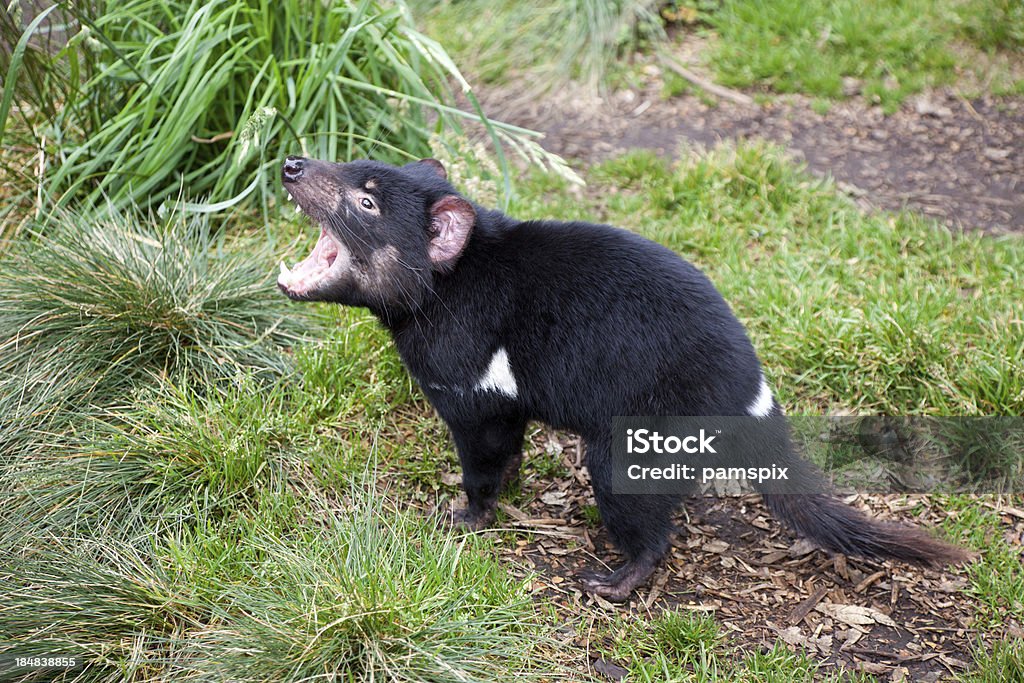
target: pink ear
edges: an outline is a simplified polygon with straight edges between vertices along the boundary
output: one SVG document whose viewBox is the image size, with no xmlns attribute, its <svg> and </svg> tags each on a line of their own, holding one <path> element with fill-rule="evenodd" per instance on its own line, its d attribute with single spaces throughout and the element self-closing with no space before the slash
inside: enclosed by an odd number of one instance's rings
<svg viewBox="0 0 1024 683">
<path fill-rule="evenodd" d="M 430 259 L 440 270 L 450 269 L 467 244 L 476 219 L 475 210 L 469 202 L 455 195 L 448 195 L 435 202 L 431 208 L 431 235 L 428 251 Z"/>
</svg>

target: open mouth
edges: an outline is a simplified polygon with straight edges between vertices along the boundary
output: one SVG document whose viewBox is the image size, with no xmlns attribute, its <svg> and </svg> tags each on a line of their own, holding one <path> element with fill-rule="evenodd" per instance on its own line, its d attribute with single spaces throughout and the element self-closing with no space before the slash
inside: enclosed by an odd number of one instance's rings
<svg viewBox="0 0 1024 683">
<path fill-rule="evenodd" d="M 300 297 L 308 294 L 332 279 L 344 269 L 348 260 L 346 248 L 328 233 L 326 229 L 321 228 L 321 234 L 310 255 L 290 268 L 282 261 L 280 265 L 280 273 L 277 281 L 280 288 L 288 295 Z"/>
</svg>

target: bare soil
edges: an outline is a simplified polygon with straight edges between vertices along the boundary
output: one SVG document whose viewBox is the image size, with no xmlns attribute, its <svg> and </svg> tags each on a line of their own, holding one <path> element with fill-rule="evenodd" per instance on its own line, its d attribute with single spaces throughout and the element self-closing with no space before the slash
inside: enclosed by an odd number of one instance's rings
<svg viewBox="0 0 1024 683">
<path fill-rule="evenodd" d="M 975 229 L 997 233 L 1024 230 L 1024 97 L 964 99 L 951 89 L 936 91 L 913 98 L 892 116 L 858 98 L 833 103 L 825 114 L 816 113 L 812 99 L 801 96 L 776 97 L 759 104 L 746 105 L 689 94 L 668 98 L 662 95 L 661 67 L 648 65 L 648 80 L 643 86 L 599 97 L 567 88 L 556 96 L 524 97 L 525 84 L 512 84 L 483 92 L 485 108 L 491 116 L 546 133 L 545 148 L 586 165 L 638 148 L 651 149 L 662 155 L 675 156 L 684 148 L 709 148 L 723 141 L 759 138 L 782 145 L 817 175 L 829 176 L 866 208 L 913 209 L 958 229 Z"/>
</svg>

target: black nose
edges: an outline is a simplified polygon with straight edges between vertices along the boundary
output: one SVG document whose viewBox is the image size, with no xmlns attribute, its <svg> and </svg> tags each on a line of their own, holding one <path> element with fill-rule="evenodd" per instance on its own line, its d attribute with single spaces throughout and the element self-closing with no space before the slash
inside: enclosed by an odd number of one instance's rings
<svg viewBox="0 0 1024 683">
<path fill-rule="evenodd" d="M 283 164 L 282 173 L 283 182 L 295 182 L 302 176 L 303 172 L 304 160 L 302 157 L 288 156 Z"/>
</svg>

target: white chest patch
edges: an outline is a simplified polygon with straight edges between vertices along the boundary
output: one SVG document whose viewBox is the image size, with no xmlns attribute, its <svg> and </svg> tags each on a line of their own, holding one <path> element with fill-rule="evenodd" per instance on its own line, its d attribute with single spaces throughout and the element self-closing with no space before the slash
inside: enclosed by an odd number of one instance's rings
<svg viewBox="0 0 1024 683">
<path fill-rule="evenodd" d="M 495 391 L 511 398 L 516 398 L 518 394 L 518 387 L 510 366 L 508 355 L 504 348 L 500 347 L 494 354 L 487 369 L 475 386 L 475 390 L 488 391 Z"/>
<path fill-rule="evenodd" d="M 771 412 L 773 408 L 773 400 L 771 391 L 764 377 L 762 375 L 760 384 L 759 391 L 757 396 L 747 409 L 748 413 L 752 416 L 757 417 L 767 417 Z"/>
</svg>

